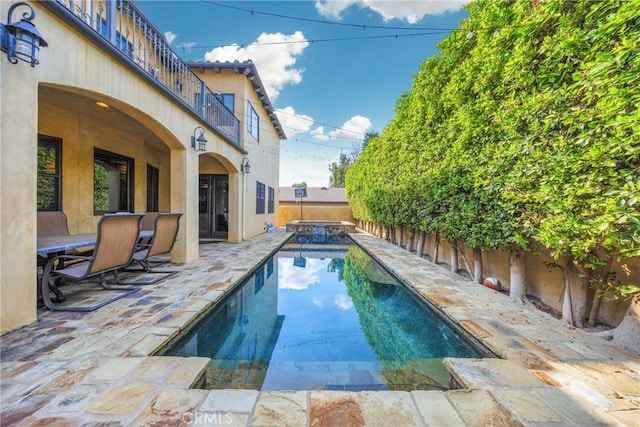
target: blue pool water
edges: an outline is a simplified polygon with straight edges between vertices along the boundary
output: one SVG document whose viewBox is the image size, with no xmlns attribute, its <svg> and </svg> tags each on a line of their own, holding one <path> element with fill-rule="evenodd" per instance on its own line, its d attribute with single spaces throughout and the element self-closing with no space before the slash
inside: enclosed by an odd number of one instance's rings
<svg viewBox="0 0 640 427">
<path fill-rule="evenodd" d="M 387 390 L 441 389 L 447 387 L 450 376 L 442 364 L 442 357 L 480 357 L 484 354 L 452 329 L 356 245 L 339 243 L 317 245 L 310 239 L 298 238 L 270 258 L 239 288 L 199 321 L 192 330 L 162 353 L 168 355 L 209 357 L 213 360 L 206 374 L 205 387 L 211 389 L 244 388 L 263 390 Z"/>
</svg>

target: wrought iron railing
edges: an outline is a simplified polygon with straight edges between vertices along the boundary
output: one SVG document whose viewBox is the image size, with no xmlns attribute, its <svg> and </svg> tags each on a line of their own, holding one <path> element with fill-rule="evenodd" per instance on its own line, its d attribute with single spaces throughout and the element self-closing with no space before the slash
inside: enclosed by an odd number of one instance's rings
<svg viewBox="0 0 640 427">
<path fill-rule="evenodd" d="M 240 146 L 240 122 L 195 73 L 174 53 L 165 37 L 155 26 L 137 7 L 134 2 L 125 0 L 55 0 L 77 19 L 78 23 L 82 23 L 122 53 L 131 64 L 144 71 L 145 75 L 161 84 L 215 129 L 231 143 Z"/>
</svg>

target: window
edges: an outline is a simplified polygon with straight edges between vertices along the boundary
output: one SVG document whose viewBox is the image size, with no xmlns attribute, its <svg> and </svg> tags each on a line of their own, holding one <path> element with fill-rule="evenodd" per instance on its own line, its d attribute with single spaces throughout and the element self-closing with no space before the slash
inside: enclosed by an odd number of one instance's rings
<svg viewBox="0 0 640 427">
<path fill-rule="evenodd" d="M 274 213 L 275 196 L 275 192 L 274 188 L 270 187 L 268 189 L 268 213 Z"/>
<path fill-rule="evenodd" d="M 97 15 L 96 19 L 98 28 L 97 32 L 105 38 L 108 39 L 108 29 L 107 22 L 105 18 L 100 17 L 100 15 Z"/>
<path fill-rule="evenodd" d="M 105 151 L 96 149 L 94 152 L 94 214 L 99 215 L 108 212 L 127 211 L 134 212 L 133 199 L 133 184 L 134 168 L 133 159 Z"/>
<path fill-rule="evenodd" d="M 42 135 L 38 135 L 37 184 L 37 211 L 58 211 L 62 210 L 61 205 L 61 146 L 62 140 L 58 138 Z"/>
<path fill-rule="evenodd" d="M 222 102 L 225 107 L 231 112 L 233 113 L 234 111 L 234 94 L 232 93 L 219 93 L 215 95 L 218 100 Z"/>
<path fill-rule="evenodd" d="M 127 40 L 126 36 L 123 36 L 119 31 L 117 32 L 116 33 L 116 47 L 124 53 L 129 56 L 132 57 L 134 48 L 133 47 L 133 43 Z"/>
<path fill-rule="evenodd" d="M 153 166 L 148 164 L 147 167 L 147 212 L 159 212 L 159 203 L 158 199 L 159 195 L 159 170 Z"/>
<path fill-rule="evenodd" d="M 265 212 L 265 185 L 257 181 L 256 186 L 257 184 L 256 191 L 256 214 L 264 214 Z"/>
<path fill-rule="evenodd" d="M 270 257 L 267 262 L 267 279 L 269 279 L 273 273 L 274 271 L 274 258 L 272 257 Z"/>
<path fill-rule="evenodd" d="M 254 294 L 257 294 L 265 284 L 264 270 L 264 266 L 255 272 L 255 285 Z"/>
<path fill-rule="evenodd" d="M 250 102 L 247 102 L 247 131 L 259 142 L 259 121 L 258 116 L 256 112 L 253 108 Z"/>
</svg>

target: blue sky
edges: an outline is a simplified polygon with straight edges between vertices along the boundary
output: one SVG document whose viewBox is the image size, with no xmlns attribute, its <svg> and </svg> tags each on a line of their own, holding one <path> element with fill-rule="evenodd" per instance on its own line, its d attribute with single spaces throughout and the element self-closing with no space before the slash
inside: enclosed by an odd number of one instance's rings
<svg viewBox="0 0 640 427">
<path fill-rule="evenodd" d="M 288 138 L 281 143 L 280 170 L 280 187 L 304 181 L 310 186 L 327 186 L 329 182 L 329 164 L 337 161 L 341 152 L 349 155 L 360 146 L 367 131 L 381 132 L 394 115 L 394 106 L 401 94 L 409 90 L 421 63 L 438 51 L 436 45 L 468 15 L 461 8 L 466 0 L 381 1 L 377 0 L 303 1 L 237 1 L 181 0 L 165 1 L 139 0 L 137 4 L 167 37 L 175 51 L 185 61 L 209 60 L 214 61 L 253 60 Z"/>
</svg>

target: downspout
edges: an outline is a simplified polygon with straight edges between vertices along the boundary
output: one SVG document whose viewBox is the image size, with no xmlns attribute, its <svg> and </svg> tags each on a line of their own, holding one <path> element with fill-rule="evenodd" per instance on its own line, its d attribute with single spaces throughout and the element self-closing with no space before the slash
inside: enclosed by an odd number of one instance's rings
<svg viewBox="0 0 640 427">
<path fill-rule="evenodd" d="M 242 193 L 241 202 L 242 200 L 241 207 L 241 235 L 242 241 L 245 241 L 245 217 L 246 213 L 245 204 L 246 182 L 245 178 L 245 174 L 242 170 L 241 172 L 242 178 Z"/>
</svg>

